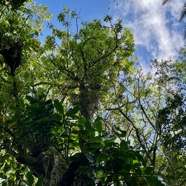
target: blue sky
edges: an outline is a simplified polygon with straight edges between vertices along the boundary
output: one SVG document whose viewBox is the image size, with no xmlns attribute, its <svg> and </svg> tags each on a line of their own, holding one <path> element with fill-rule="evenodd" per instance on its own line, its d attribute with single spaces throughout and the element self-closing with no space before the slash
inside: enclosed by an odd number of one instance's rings
<svg viewBox="0 0 186 186">
<path fill-rule="evenodd" d="M 90 21 L 93 19 L 103 19 L 105 15 L 109 14 L 113 16 L 114 20 L 121 18 L 123 19 L 124 26 L 131 29 L 134 35 L 136 47 L 136 55 L 142 65 L 146 68 L 149 66 L 151 59 L 175 59 L 177 56 L 179 48 L 183 46 L 185 42 L 183 38 L 184 34 L 184 24 L 179 22 L 179 20 L 181 9 L 185 0 L 174 0 L 168 1 L 166 5 L 162 6 L 162 0 L 91 0 L 35 0 L 37 4 L 42 4 L 49 7 L 49 11 L 54 14 L 52 21 L 55 25 L 58 24 L 56 20 L 57 15 L 61 11 L 64 6 L 66 6 L 73 10 L 75 9 L 80 16 L 80 21 Z M 44 34 L 45 36 L 48 32 L 46 29 Z"/>
<path fill-rule="evenodd" d="M 90 21 L 93 19 L 97 18 L 98 19 L 102 19 L 108 12 L 109 5 L 109 1 L 107 0 L 94 0 L 90 1 L 84 0 L 35 0 L 38 4 L 42 4 L 49 7 L 49 9 L 54 15 L 54 17 L 61 11 L 64 6 L 66 6 L 73 10 L 75 9 L 82 19 Z"/>
</svg>

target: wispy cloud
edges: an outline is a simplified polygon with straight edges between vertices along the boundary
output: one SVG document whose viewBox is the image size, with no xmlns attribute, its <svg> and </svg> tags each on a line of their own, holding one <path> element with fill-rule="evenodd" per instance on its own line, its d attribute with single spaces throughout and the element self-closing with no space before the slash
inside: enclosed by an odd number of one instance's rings
<svg viewBox="0 0 186 186">
<path fill-rule="evenodd" d="M 181 46 L 183 46 L 184 42 L 183 35 L 184 37 L 183 30 L 183 24 L 179 23 L 180 14 L 184 1 L 185 0 L 175 1 L 169 1 L 166 5 L 162 6 L 162 0 L 118 0 L 113 3 L 114 16 L 120 17 L 124 20 L 124 24 L 133 31 L 135 39 L 135 45 L 144 47 L 151 57 L 151 59 L 173 59 L 177 56 L 177 52 Z M 140 47 L 137 48 L 140 50 Z"/>
</svg>

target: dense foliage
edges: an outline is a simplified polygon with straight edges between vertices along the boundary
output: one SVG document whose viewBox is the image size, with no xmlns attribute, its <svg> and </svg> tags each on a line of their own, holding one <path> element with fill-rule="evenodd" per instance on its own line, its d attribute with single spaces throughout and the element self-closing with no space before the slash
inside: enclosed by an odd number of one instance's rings
<svg viewBox="0 0 186 186">
<path fill-rule="evenodd" d="M 186 80 L 185 71 L 186 53 L 184 47 L 180 51 L 180 61 L 154 60 L 152 64 L 152 73 L 145 74 L 134 56 L 134 40 L 131 31 L 123 27 L 121 19 L 115 22 L 107 15 L 103 21 L 95 20 L 79 24 L 77 13 L 66 8 L 58 15 L 58 20 L 61 25 L 60 29 L 49 23 L 52 34 L 46 37 L 45 43 L 41 44 L 38 37 L 41 33 L 44 21 L 49 20 L 51 15 L 47 11 L 47 7 L 39 6 L 30 1 L 21 1 L 17 4 L 13 1 L 1 1 L 0 6 L 1 13 L 0 18 L 0 73 L 1 77 L 0 86 L 0 114 L 1 118 L 0 123 L 0 181 L 2 186 L 21 185 L 48 185 L 52 186 L 61 185 L 67 186 L 74 185 L 120 185 L 133 186 L 144 185 L 157 186 L 161 185 L 180 186 L 186 184 L 186 180 L 184 176 L 186 160 L 185 153 L 186 140 L 185 113 L 185 84 Z"/>
</svg>

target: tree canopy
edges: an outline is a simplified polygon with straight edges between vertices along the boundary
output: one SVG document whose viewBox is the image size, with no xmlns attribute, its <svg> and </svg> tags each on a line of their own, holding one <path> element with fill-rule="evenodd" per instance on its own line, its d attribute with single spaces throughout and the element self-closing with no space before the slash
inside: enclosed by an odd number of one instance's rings
<svg viewBox="0 0 186 186">
<path fill-rule="evenodd" d="M 124 27 L 121 20 L 114 21 L 111 16 L 105 16 L 104 20 L 93 20 L 89 22 L 79 23 L 77 13 L 65 7 L 58 17 L 61 29 L 50 23 L 51 35 L 47 36 L 43 45 L 38 38 L 43 28 L 43 22 L 51 19 L 46 6 L 38 5 L 31 1 L 11 1 L 5 0 L 0 3 L 0 88 L 0 118 L 0 184 L 4 186 L 22 185 L 53 186 L 89 185 L 95 186 L 110 185 L 157 186 L 161 185 L 180 186 L 186 184 L 185 169 L 186 126 L 185 89 L 186 81 L 185 70 L 186 55 L 185 48 L 180 49 L 180 57 L 177 61 L 153 60 L 151 67 L 154 73 L 145 74 L 138 60 L 134 55 L 134 39 L 131 31 Z"/>
</svg>

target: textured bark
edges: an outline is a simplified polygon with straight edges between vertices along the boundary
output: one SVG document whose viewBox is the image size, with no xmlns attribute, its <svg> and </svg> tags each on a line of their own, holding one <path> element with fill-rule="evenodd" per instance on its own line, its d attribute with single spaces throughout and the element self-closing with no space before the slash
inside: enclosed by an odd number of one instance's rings
<svg viewBox="0 0 186 186">
<path fill-rule="evenodd" d="M 67 169 L 67 164 L 66 162 L 61 155 L 55 148 L 51 147 L 49 150 L 50 154 L 49 155 L 45 153 L 44 155 L 43 153 L 43 158 L 42 158 L 44 170 L 45 170 L 45 175 L 43 183 L 43 186 L 60 186 L 61 184 L 62 179 L 64 174 L 66 173 Z"/>
<path fill-rule="evenodd" d="M 79 102 L 81 115 L 85 117 L 88 121 L 92 121 L 93 117 L 94 114 L 98 107 L 98 96 L 96 91 L 91 88 L 90 89 L 90 85 L 85 85 L 83 82 L 80 86 Z"/>
<path fill-rule="evenodd" d="M 47 152 L 43 152 L 37 157 L 33 157 L 24 152 L 24 151 L 21 147 L 17 148 L 17 152 L 7 147 L 6 149 L 8 153 L 15 157 L 18 162 L 25 165 L 29 167 L 32 172 L 33 172 L 35 176 L 43 176 L 44 180 L 43 181 L 43 186 L 61 186 L 63 185 L 62 182 L 64 176 L 67 171 L 67 164 L 66 162 L 61 155 L 55 148 L 51 147 L 49 149 Z"/>
</svg>

